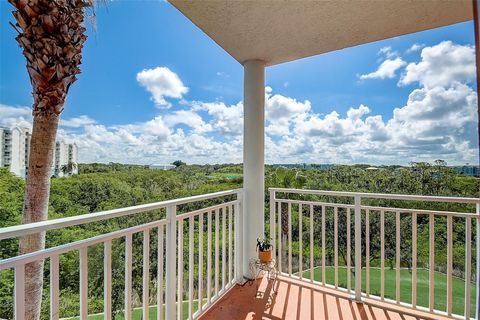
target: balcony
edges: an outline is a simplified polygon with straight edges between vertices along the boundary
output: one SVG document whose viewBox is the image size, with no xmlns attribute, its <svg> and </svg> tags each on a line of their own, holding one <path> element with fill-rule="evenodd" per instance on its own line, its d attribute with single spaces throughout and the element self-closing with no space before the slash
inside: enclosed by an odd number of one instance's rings
<svg viewBox="0 0 480 320">
<path fill-rule="evenodd" d="M 281 275 L 276 282 L 263 279 L 244 287 L 238 286 L 216 304 L 202 319 L 248 319 L 257 316 L 263 319 L 467 319 L 476 315 L 475 285 L 471 281 L 478 278 L 472 275 L 472 220 L 477 221 L 479 199 L 358 193 L 286 189 L 270 189 L 270 213 L 269 234 L 275 239 L 278 268 Z M 458 244 L 459 236 L 464 238 L 465 257 L 463 274 L 454 276 L 453 243 Z M 433 207 L 439 203 L 450 203 L 453 207 L 476 203 L 471 213 L 424 209 L 429 205 Z M 440 250 L 434 229 L 446 231 L 446 246 Z M 428 243 L 421 252 L 418 234 L 427 231 Z M 446 262 L 446 268 L 439 272 L 442 262 L 435 264 L 436 258 Z M 385 204 L 403 202 L 406 207 L 390 206 Z M 386 267 L 387 258 L 394 261 L 394 266 Z M 420 263 L 420 257 L 426 254 L 429 260 Z M 380 239 L 380 243 L 372 243 L 375 238 Z M 319 253 L 310 248 L 320 247 Z M 470 281 L 460 281 L 459 276 Z M 345 258 L 340 260 L 341 250 Z M 463 226 L 465 233 L 458 232 Z"/>
<path fill-rule="evenodd" d="M 480 200 L 475 198 L 463 198 L 286 189 L 269 190 L 269 207 L 267 211 L 266 232 L 273 240 L 279 275 L 276 281 L 263 279 L 244 281 L 252 274 L 245 267 L 252 256 L 245 246 L 246 238 L 257 238 L 245 223 L 243 190 L 232 190 L 11 227 L 0 229 L 0 240 L 16 238 L 33 233 L 93 224 L 147 214 L 150 218 L 141 223 L 104 234 L 0 261 L 0 271 L 7 269 L 14 273 L 15 285 L 14 291 L 15 319 L 23 319 L 25 281 L 25 264 L 43 259 L 48 263 L 50 319 L 61 318 L 60 271 L 63 263 L 78 263 L 67 253 L 78 252 L 80 319 L 87 319 L 89 312 L 89 274 L 94 273 L 88 250 L 103 250 L 103 313 L 97 316 L 112 319 L 112 260 L 114 249 L 124 251 L 123 282 L 125 308 L 121 310 L 126 319 L 153 318 L 164 319 L 248 319 L 259 317 L 266 319 L 420 319 L 469 319 L 477 313 L 476 287 L 478 271 L 472 269 L 479 255 L 473 255 Z M 459 271 L 459 262 L 453 259 L 453 245 L 464 247 L 464 270 Z M 132 277 L 134 262 L 139 262 L 134 253 L 140 253 L 141 261 L 141 278 Z M 438 203 L 448 204 L 451 212 L 434 209 Z M 446 227 L 445 239 L 436 239 L 436 231 Z M 429 243 L 418 243 L 426 236 Z"/>
<path fill-rule="evenodd" d="M 479 303 L 480 248 L 479 199 L 284 189 L 270 189 L 265 211 L 265 69 L 270 66 L 311 56 L 472 19 L 474 1 L 390 1 L 380 6 L 378 1 L 346 2 L 324 1 L 187 1 L 169 0 L 175 7 L 240 63 L 244 67 L 243 128 L 243 190 L 233 190 L 23 225 L 0 229 L 0 240 L 14 239 L 31 234 L 119 221 L 117 230 L 0 261 L 0 272 L 10 272 L 16 284 L 12 292 L 15 319 L 25 319 L 24 309 L 30 302 L 25 300 L 25 264 L 44 259 L 46 266 L 49 313 L 51 319 L 63 318 L 60 291 L 62 265 L 66 263 L 78 265 L 78 274 L 68 275 L 78 283 L 80 307 L 76 314 L 81 320 L 89 318 L 91 290 L 104 286 L 101 296 L 103 312 L 96 317 L 112 320 L 114 296 L 121 292 L 123 303 L 119 313 L 127 319 L 152 318 L 163 319 L 304 319 L 403 319 L 412 318 L 433 319 L 478 318 Z M 256 238 L 264 233 L 273 239 L 279 277 L 276 282 L 260 279 L 244 282 L 251 277 L 249 259 L 254 258 Z M 129 218 L 147 215 L 142 222 L 127 226 Z M 102 261 L 90 259 L 92 251 L 101 252 Z M 59 164 L 60 144 L 56 143 L 55 164 Z M 453 255 L 454 248 L 463 248 L 464 256 Z M 114 272 L 114 263 L 121 264 L 122 272 Z M 435 206 L 445 202 L 449 211 Z M 122 289 L 112 286 L 120 281 Z M 99 271 L 102 277 L 92 279 Z"/>
</svg>

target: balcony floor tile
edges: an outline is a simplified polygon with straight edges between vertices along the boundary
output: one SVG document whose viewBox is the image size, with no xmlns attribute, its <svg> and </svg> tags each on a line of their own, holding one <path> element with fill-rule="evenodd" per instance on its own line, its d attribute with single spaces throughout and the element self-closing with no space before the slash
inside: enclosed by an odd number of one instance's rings
<svg viewBox="0 0 480 320">
<path fill-rule="evenodd" d="M 248 283 L 243 286 L 238 285 L 233 288 L 207 311 L 200 319 L 205 320 L 223 319 L 238 320 L 260 319 L 265 320 L 291 319 L 300 320 L 306 319 L 373 320 L 409 320 L 432 319 L 444 320 L 449 318 L 409 309 L 405 307 L 369 300 L 365 303 L 357 304 L 349 298 L 348 294 L 318 285 L 303 282 L 285 277 L 280 277 L 275 284 L 276 294 L 272 293 L 272 281 L 268 281 L 264 278 L 256 281 L 260 283 L 257 291 L 257 283 Z"/>
</svg>

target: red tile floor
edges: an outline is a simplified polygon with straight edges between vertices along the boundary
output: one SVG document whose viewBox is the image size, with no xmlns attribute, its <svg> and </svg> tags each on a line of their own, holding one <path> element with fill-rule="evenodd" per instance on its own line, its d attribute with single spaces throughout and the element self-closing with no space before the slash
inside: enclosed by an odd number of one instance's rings
<svg viewBox="0 0 480 320">
<path fill-rule="evenodd" d="M 369 299 L 364 303 L 358 304 L 351 300 L 348 294 L 328 288 L 280 276 L 274 285 L 277 293 L 273 294 L 272 289 L 273 281 L 267 281 L 266 278 L 258 279 L 256 283 L 248 283 L 243 286 L 238 285 L 233 288 L 207 311 L 200 319 L 205 320 L 236 320 L 259 319 L 264 320 L 295 319 L 362 320 L 410 320 L 431 319 L 440 320 L 451 319 L 399 306 L 380 302 Z M 257 291 L 257 283 L 259 286 Z"/>
</svg>

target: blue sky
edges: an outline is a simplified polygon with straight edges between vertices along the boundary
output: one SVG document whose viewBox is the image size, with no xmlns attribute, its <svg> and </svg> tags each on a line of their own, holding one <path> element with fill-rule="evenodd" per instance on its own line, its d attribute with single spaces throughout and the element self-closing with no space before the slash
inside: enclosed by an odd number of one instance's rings
<svg viewBox="0 0 480 320">
<path fill-rule="evenodd" d="M 472 21 L 461 24 L 390 39 L 270 67 L 266 74 L 267 124 L 266 158 L 268 163 L 288 162 L 347 163 L 401 163 L 445 159 L 450 163 L 478 163 L 478 144 L 476 136 L 474 65 L 472 58 L 474 38 Z M 191 163 L 241 162 L 243 67 L 168 3 L 160 1 L 137 2 L 113 1 L 97 9 L 95 32 L 90 25 L 83 55 L 82 74 L 70 90 L 59 133 L 61 139 L 76 141 L 80 148 L 80 161 L 87 162 L 165 163 L 178 159 Z M 15 31 L 7 23 L 13 21 L 10 4 L 0 2 L 1 29 L 0 68 L 0 125 L 28 125 L 31 121 L 28 110 L 32 103 L 31 90 L 23 55 L 14 39 Z M 399 110 L 394 117 L 394 108 Z"/>
</svg>

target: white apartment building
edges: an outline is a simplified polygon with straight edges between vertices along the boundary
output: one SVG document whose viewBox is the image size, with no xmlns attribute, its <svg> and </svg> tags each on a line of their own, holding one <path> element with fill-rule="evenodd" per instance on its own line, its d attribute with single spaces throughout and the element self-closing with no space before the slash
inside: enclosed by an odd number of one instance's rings
<svg viewBox="0 0 480 320">
<path fill-rule="evenodd" d="M 0 127 L 0 167 L 7 167 L 9 171 L 20 177 L 25 178 L 28 174 L 28 165 L 31 135 L 29 128 L 22 128 L 18 127 L 10 128 Z M 57 141 L 54 155 L 54 159 L 52 163 L 52 175 L 59 176 L 70 175 L 78 173 L 77 165 L 78 161 L 78 149 L 76 144 L 67 144 L 63 141 Z M 70 162 L 74 164 L 71 169 L 67 166 Z M 63 168 L 70 169 L 64 172 Z"/>
<path fill-rule="evenodd" d="M 16 127 L 11 129 L 5 128 L 0 128 L 0 167 L 8 167 L 11 172 L 24 178 L 27 174 L 29 150 L 31 135 L 28 129 Z"/>
<path fill-rule="evenodd" d="M 153 164 L 149 165 L 150 170 L 151 169 L 160 170 L 169 170 L 175 168 L 176 168 L 176 166 L 171 164 Z"/>
<path fill-rule="evenodd" d="M 60 177 L 73 175 L 78 173 L 78 148 L 75 143 L 71 144 L 67 144 L 63 141 L 57 141 L 56 144 L 52 166 L 52 175 Z M 69 163 L 73 164 L 72 168 L 68 168 Z"/>
</svg>

